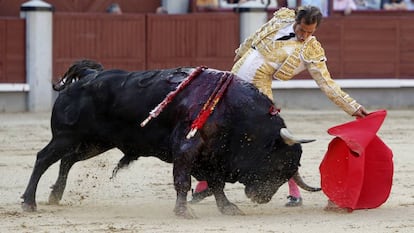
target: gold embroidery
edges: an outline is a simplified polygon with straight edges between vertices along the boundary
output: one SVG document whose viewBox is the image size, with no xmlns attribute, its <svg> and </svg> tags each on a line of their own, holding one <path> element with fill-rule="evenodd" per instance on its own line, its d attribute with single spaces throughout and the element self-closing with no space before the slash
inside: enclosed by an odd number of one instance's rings
<svg viewBox="0 0 414 233">
<path fill-rule="evenodd" d="M 261 30 L 257 35 L 252 42 L 252 45 L 256 47 L 259 47 L 261 43 L 263 45 L 268 43 L 272 41 L 273 35 L 283 27 L 281 26 L 286 26 L 283 24 L 278 23 L 276 24 L 271 25 L 271 27 L 266 27 Z"/>
<path fill-rule="evenodd" d="M 245 54 L 252 46 L 259 47 L 261 43 L 267 44 L 268 40 L 271 40 L 273 35 L 279 30 L 283 27 L 287 26 L 289 24 L 293 23 L 295 18 L 295 11 L 291 9 L 286 8 L 282 8 L 274 12 L 274 17 L 267 22 L 262 26 L 253 34 L 246 38 L 235 51 L 236 54 L 241 57 L 245 55 Z"/>
<path fill-rule="evenodd" d="M 301 57 L 305 63 L 318 63 L 326 61 L 325 53 L 320 43 L 316 39 L 315 37 L 311 37 L 310 39 L 305 42 L 302 46 L 296 48 L 294 52 L 285 60 L 281 66 L 274 75 L 278 79 L 283 80 L 287 80 L 291 79 L 294 75 L 295 69 L 299 66 L 301 62 Z M 322 75 L 329 75 L 329 73 L 327 70 L 323 72 L 328 72 Z"/>
<path fill-rule="evenodd" d="M 267 44 L 273 42 L 273 38 L 274 34 L 282 28 L 287 26 L 289 24 L 293 23 L 295 18 L 295 11 L 287 8 L 281 8 L 281 9 L 277 11 L 274 13 L 274 17 L 265 24 L 255 33 L 255 37 L 252 41 L 252 45 L 256 47 L 260 47 L 260 43 L 264 48 Z"/>
<path fill-rule="evenodd" d="M 286 60 L 286 59 L 289 55 L 285 49 L 283 49 L 289 47 L 293 48 L 299 45 L 299 42 L 293 40 L 291 41 L 271 41 L 270 43 L 266 44 L 262 44 L 256 48 L 268 61 L 275 62 L 280 64 Z"/>
<path fill-rule="evenodd" d="M 299 57 L 299 53 L 301 49 L 301 48 L 299 45 L 294 51 L 284 62 L 275 73 L 274 76 L 275 77 L 278 79 L 283 80 L 289 80 L 293 77 L 295 69 L 299 66 L 301 61 Z"/>
<path fill-rule="evenodd" d="M 246 52 L 246 55 L 240 58 L 233 66 L 231 70 L 232 73 L 237 74 L 240 69 L 240 68 L 244 63 L 249 54 L 254 50 L 250 49 Z"/>
<path fill-rule="evenodd" d="M 295 12 L 294 10 L 283 7 L 277 11 L 275 11 L 273 15 L 274 15 L 274 17 L 281 19 L 288 19 L 295 18 Z"/>
<path fill-rule="evenodd" d="M 321 45 L 320 42 L 317 41 L 315 37 L 313 37 L 305 43 L 302 50 L 301 54 L 304 61 L 308 63 L 315 63 L 323 61 L 324 61 L 328 60 L 326 59 L 324 50 Z"/>
<path fill-rule="evenodd" d="M 271 75 L 274 71 L 273 67 L 266 63 L 265 63 L 261 65 L 259 69 L 257 69 L 254 77 L 252 81 L 252 82 L 258 89 L 272 100 L 273 100 L 273 95 L 271 87 L 272 83 L 272 80 Z"/>
<path fill-rule="evenodd" d="M 341 90 L 340 86 L 334 82 L 331 77 L 328 70 L 325 62 L 320 62 L 316 63 L 309 63 L 308 70 L 313 78 L 321 89 L 331 101 L 350 115 L 352 115 L 361 105 L 359 104 L 351 97 L 348 94 Z"/>
</svg>

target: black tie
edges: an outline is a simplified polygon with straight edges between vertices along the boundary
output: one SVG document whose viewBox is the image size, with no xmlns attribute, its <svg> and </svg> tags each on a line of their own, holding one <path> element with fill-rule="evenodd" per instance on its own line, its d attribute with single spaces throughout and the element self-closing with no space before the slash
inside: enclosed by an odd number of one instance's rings
<svg viewBox="0 0 414 233">
<path fill-rule="evenodd" d="M 289 40 L 291 38 L 295 37 L 295 33 L 290 33 L 289 35 L 283 36 L 277 39 L 278 40 Z"/>
</svg>

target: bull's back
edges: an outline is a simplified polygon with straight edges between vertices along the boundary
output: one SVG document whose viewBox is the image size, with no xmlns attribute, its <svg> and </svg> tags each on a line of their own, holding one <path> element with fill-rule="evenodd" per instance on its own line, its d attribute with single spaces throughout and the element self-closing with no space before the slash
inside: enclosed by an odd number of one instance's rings
<svg viewBox="0 0 414 233">
<path fill-rule="evenodd" d="M 163 107 L 159 116 L 151 121 L 144 127 L 140 127 L 140 123 L 147 118 L 150 112 L 163 101 L 165 97 L 179 85 L 190 73 L 192 69 L 170 69 L 139 72 L 127 72 L 119 70 L 110 70 L 88 75 L 61 92 L 56 101 L 52 117 L 52 129 L 57 130 L 66 130 L 79 135 L 84 138 L 97 137 L 108 141 L 129 142 L 144 146 L 148 144 L 152 146 L 167 141 L 177 123 L 188 125 L 187 130 L 195 119 L 203 106 L 211 96 L 224 72 L 213 70 L 206 70 L 192 80 L 190 84 L 181 91 Z M 258 92 L 253 86 L 236 79 L 230 84 L 210 117 L 210 122 L 217 126 L 221 124 L 238 124 L 246 122 L 256 121 L 255 116 L 256 112 L 267 111 L 270 105 L 269 100 Z M 266 110 L 257 110 L 263 105 Z M 258 123 L 263 119 L 257 119 Z M 209 127 L 215 129 L 219 127 Z M 217 132 L 209 132 L 213 134 Z"/>
<path fill-rule="evenodd" d="M 120 70 L 109 70 L 89 75 L 70 85 L 65 90 L 61 91 L 54 105 L 52 116 L 52 131 L 56 133 L 64 131 L 68 134 L 81 138 L 97 138 L 110 142 L 114 141 L 119 142 L 131 142 L 131 144 L 139 142 L 150 144 L 154 144 L 164 140 L 169 133 L 172 127 L 172 122 L 166 121 L 159 124 L 154 124 L 154 122 L 145 127 L 140 127 L 139 123 L 145 119 L 153 108 L 155 108 L 188 74 L 184 71 L 174 69 L 169 70 L 159 70 L 139 72 L 127 72 Z"/>
</svg>

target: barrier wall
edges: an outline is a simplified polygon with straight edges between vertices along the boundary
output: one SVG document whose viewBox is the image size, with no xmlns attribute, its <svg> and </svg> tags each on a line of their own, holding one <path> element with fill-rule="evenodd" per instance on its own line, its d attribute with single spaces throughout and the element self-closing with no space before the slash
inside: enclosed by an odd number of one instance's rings
<svg viewBox="0 0 414 233">
<path fill-rule="evenodd" d="M 118 68 L 131 70 L 158 69 L 182 66 L 192 66 L 205 65 L 209 67 L 226 70 L 230 69 L 233 62 L 234 50 L 239 44 L 239 14 L 231 12 L 210 12 L 206 13 L 194 13 L 179 15 L 157 14 L 130 14 L 114 15 L 102 13 L 53 13 L 53 49 L 53 73 L 49 80 L 56 80 L 74 60 L 85 58 L 96 59 L 107 68 Z M 335 15 L 324 19 L 316 34 L 326 51 L 330 72 L 335 79 L 362 80 L 366 83 L 373 83 L 367 88 L 375 88 L 378 79 L 388 80 L 383 88 L 410 88 L 414 85 L 407 80 L 414 80 L 414 72 L 411 65 L 414 61 L 414 26 L 408 23 L 414 20 L 414 14 L 393 12 L 389 14 L 356 14 L 349 16 Z M 26 78 L 25 23 L 23 19 L 12 17 L 0 17 L 0 93 L 9 93 L 13 95 L 30 91 Z M 308 80 L 309 76 L 305 71 L 294 80 Z M 309 84 L 298 87 L 298 82 L 289 82 L 299 88 L 318 88 Z M 6 111 L 8 103 L 0 103 L 0 111 Z M 405 102 L 399 106 L 410 106 L 414 104 Z M 285 88 L 278 84 L 274 88 Z M 358 89 L 358 86 L 348 87 Z"/>
</svg>

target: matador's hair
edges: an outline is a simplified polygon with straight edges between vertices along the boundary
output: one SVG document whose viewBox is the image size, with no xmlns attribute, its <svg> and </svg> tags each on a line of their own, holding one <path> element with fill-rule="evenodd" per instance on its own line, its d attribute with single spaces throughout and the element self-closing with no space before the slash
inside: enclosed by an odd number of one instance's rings
<svg viewBox="0 0 414 233">
<path fill-rule="evenodd" d="M 310 24 L 318 23 L 317 24 L 318 27 L 322 19 L 322 14 L 319 8 L 314 6 L 308 5 L 305 6 L 301 6 L 296 9 L 296 16 L 295 20 L 297 24 L 300 24 L 304 19 L 304 23 L 309 25 Z"/>
</svg>

